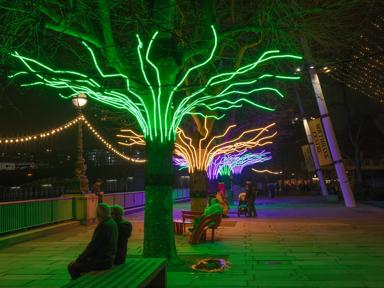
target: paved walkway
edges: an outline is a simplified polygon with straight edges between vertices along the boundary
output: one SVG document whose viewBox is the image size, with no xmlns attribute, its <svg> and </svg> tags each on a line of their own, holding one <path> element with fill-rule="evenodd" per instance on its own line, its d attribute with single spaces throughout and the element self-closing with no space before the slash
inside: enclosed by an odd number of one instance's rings
<svg viewBox="0 0 384 288">
<path fill-rule="evenodd" d="M 168 274 L 169 287 L 334 287 L 384 287 L 384 209 L 365 205 L 361 205 L 354 209 L 346 209 L 341 204 L 325 203 L 320 198 L 310 197 L 293 197 L 270 200 L 260 200 L 257 205 L 258 219 L 238 218 L 234 209 L 230 218 L 225 220 L 217 235 L 217 242 L 190 246 L 185 236 L 176 236 L 179 255 L 187 264 L 179 268 L 173 268 Z M 66 264 L 77 256 L 89 240 L 94 227 L 78 227 L 70 231 L 64 232 L 20 244 L 0 250 L 0 287 L 59 287 L 69 280 L 66 270 Z M 205 256 L 219 256 L 228 259 L 232 264 L 231 268 L 222 273 L 212 273 L 194 272 L 189 269 L 189 263 Z M 134 226 L 134 234 L 129 243 L 129 256 L 138 258 L 142 250 L 143 227 L 143 213 L 137 213 L 129 216 Z M 176 204 L 176 209 L 187 208 L 187 204 Z"/>
</svg>

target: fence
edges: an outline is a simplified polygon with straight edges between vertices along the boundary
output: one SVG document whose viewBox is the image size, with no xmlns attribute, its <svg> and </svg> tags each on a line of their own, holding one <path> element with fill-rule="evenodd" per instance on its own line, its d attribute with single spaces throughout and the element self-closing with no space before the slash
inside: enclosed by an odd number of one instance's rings
<svg viewBox="0 0 384 288">
<path fill-rule="evenodd" d="M 12 202 L 8 202 L 0 203 L 0 235 L 6 233 L 42 225 L 49 224 L 72 219 L 73 217 L 72 198 L 55 198 L 53 199 L 47 199 L 31 200 Z"/>
<path fill-rule="evenodd" d="M 43 225 L 50 224 L 73 219 L 73 206 L 71 197 L 60 197 L 60 198 L 28 200 L 0 203 L 0 235 L 7 233 Z M 104 197 L 104 201 L 110 205 L 120 205 L 126 209 L 142 207 L 145 205 L 145 195 L 144 191 L 138 191 L 134 192 L 128 192 L 105 194 Z M 174 201 L 177 201 L 189 198 L 189 189 L 174 189 L 173 194 Z"/>
<path fill-rule="evenodd" d="M 145 195 L 144 191 L 138 191 L 134 192 L 128 192 L 116 193 L 104 194 L 103 199 L 104 202 L 110 205 L 119 205 L 126 209 L 140 207 L 144 206 L 145 202 Z M 173 200 L 176 201 L 189 198 L 189 189 L 185 188 L 179 189 L 174 189 L 173 194 Z"/>
</svg>

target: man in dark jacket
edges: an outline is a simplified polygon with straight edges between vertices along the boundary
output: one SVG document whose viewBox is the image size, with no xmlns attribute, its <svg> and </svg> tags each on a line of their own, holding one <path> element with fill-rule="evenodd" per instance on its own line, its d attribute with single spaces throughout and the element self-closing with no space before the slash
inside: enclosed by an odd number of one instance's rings
<svg viewBox="0 0 384 288">
<path fill-rule="evenodd" d="M 111 213 L 112 217 L 116 222 L 118 227 L 118 231 L 117 250 L 115 259 L 114 263 L 115 265 L 119 265 L 125 263 L 125 261 L 127 253 L 127 245 L 128 239 L 131 235 L 132 229 L 132 225 L 130 222 L 123 219 L 123 209 L 121 206 L 117 205 L 113 205 L 112 207 L 111 205 Z"/>
<path fill-rule="evenodd" d="M 94 231 L 92 239 L 85 249 L 76 260 L 68 265 L 68 270 L 73 280 L 79 277 L 84 273 L 96 270 L 102 270 L 112 268 L 116 254 L 117 246 L 118 230 L 116 222 L 111 217 L 110 207 L 104 203 L 100 203 L 97 207 L 97 218 L 99 223 Z"/>
<path fill-rule="evenodd" d="M 245 188 L 247 197 L 248 215 L 246 216 L 251 217 L 256 217 L 257 215 L 255 207 L 255 204 L 256 192 L 250 180 L 247 180 L 246 183 Z"/>
</svg>

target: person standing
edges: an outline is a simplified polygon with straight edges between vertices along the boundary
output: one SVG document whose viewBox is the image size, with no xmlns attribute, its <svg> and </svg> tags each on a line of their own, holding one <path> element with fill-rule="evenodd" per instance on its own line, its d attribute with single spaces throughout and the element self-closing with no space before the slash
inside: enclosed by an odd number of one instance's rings
<svg viewBox="0 0 384 288">
<path fill-rule="evenodd" d="M 117 247 L 118 230 L 116 222 L 111 217 L 110 207 L 104 203 L 99 203 L 96 209 L 98 224 L 93 234 L 91 242 L 87 246 L 85 250 L 79 255 L 77 259 L 68 265 L 68 271 L 72 279 L 77 279 L 84 273 L 97 270 L 105 270 L 111 268 L 114 263 Z"/>
<path fill-rule="evenodd" d="M 117 250 L 115 259 L 114 264 L 117 265 L 124 264 L 126 259 L 127 251 L 128 238 L 131 236 L 132 228 L 132 224 L 128 221 L 123 218 L 123 208 L 119 205 L 115 205 L 111 206 L 111 213 L 112 217 L 116 222 L 118 227 L 118 231 Z"/>
<path fill-rule="evenodd" d="M 252 183 L 250 180 L 247 180 L 245 185 L 245 189 L 247 196 L 248 215 L 246 216 L 251 217 L 256 217 L 257 215 L 255 207 L 255 203 L 256 193 Z"/>
</svg>

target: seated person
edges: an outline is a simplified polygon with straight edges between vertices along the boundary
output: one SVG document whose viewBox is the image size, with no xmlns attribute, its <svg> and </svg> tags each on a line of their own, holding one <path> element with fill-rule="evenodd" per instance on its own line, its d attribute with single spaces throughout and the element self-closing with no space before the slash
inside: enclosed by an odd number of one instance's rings
<svg viewBox="0 0 384 288">
<path fill-rule="evenodd" d="M 223 211 L 223 217 L 228 217 L 229 210 L 229 206 L 227 202 L 227 201 L 223 195 L 220 191 L 221 190 L 217 190 L 215 197 L 218 202 L 219 202 L 222 207 Z"/>
<path fill-rule="evenodd" d="M 112 218 L 116 221 L 118 229 L 117 248 L 116 255 L 114 263 L 115 265 L 119 265 L 125 263 L 125 261 L 127 253 L 127 245 L 128 239 L 131 235 L 132 229 L 132 225 L 130 222 L 123 219 L 123 208 L 119 205 L 114 205 L 112 206 L 111 207 L 111 214 Z"/>
<path fill-rule="evenodd" d="M 110 207 L 104 203 L 100 203 L 97 207 L 97 216 L 98 224 L 93 234 L 92 239 L 85 249 L 76 260 L 68 265 L 68 271 L 72 279 L 80 277 L 82 273 L 84 273 L 96 270 L 104 270 L 112 267 L 115 259 L 117 247 L 118 230 L 116 222 L 110 217 Z"/>
<path fill-rule="evenodd" d="M 202 219 L 210 215 L 217 214 L 223 214 L 223 209 L 220 203 L 215 198 L 211 198 L 210 197 L 208 205 L 209 204 L 205 209 L 204 212 L 201 216 L 195 218 L 194 220 L 193 227 L 189 228 L 188 230 L 191 232 L 193 232 L 198 226 L 201 220 Z"/>
</svg>

